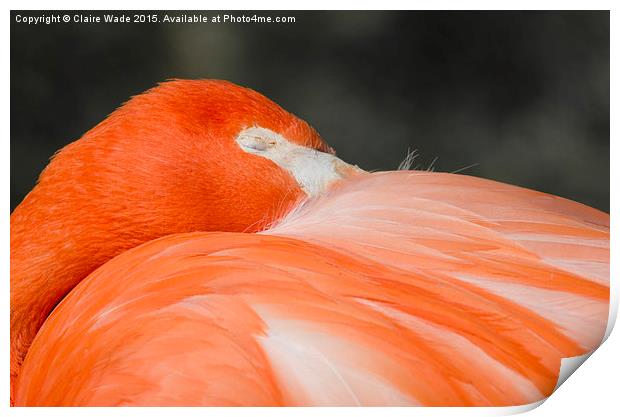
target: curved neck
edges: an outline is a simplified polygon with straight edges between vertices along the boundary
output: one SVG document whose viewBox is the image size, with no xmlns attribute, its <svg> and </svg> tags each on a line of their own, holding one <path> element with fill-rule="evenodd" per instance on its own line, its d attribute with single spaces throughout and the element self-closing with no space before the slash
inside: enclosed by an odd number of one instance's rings
<svg viewBox="0 0 620 417">
<path fill-rule="evenodd" d="M 288 201 L 275 200 L 265 207 L 253 214 L 241 216 L 236 220 L 225 214 L 235 211 L 217 204 L 218 200 L 208 199 L 211 209 L 194 204 L 194 211 L 187 210 L 185 206 L 177 208 L 161 204 L 162 200 L 142 201 L 137 205 L 133 199 L 115 201 L 116 207 L 111 200 L 86 194 L 78 198 L 70 198 L 60 190 L 40 183 L 11 214 L 11 394 L 28 350 L 38 331 L 54 308 L 68 293 L 94 270 L 112 258 L 145 242 L 170 234 L 197 231 L 221 231 L 254 232 L 264 228 L 266 219 L 263 213 L 278 213 L 272 208 L 287 203 L 291 207 L 300 199 L 301 191 L 288 193 Z M 141 211 L 137 214 L 134 206 L 140 205 Z M 166 197 L 165 201 L 177 202 L 172 198 Z M 98 206 L 106 206 L 106 212 L 102 211 Z M 157 213 L 156 206 L 163 211 Z M 287 210 L 278 212 L 283 215 Z"/>
<path fill-rule="evenodd" d="M 121 252 L 139 244 L 138 240 L 106 239 L 96 246 L 92 239 L 92 235 L 111 236 L 100 224 L 94 224 L 90 227 L 80 226 L 76 223 L 62 221 L 56 217 L 53 207 L 38 207 L 29 198 L 20 205 L 11 216 L 11 348 L 11 388 L 18 374 L 29 347 L 41 326 L 56 305 L 82 280 L 98 267 Z"/>
</svg>

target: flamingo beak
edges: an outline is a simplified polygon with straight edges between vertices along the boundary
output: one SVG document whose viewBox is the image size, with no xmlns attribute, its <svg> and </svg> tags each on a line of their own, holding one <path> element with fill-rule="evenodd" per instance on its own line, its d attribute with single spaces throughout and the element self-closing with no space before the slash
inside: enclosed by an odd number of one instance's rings
<svg viewBox="0 0 620 417">
<path fill-rule="evenodd" d="M 336 158 L 334 162 L 334 170 L 341 178 L 345 179 L 352 178 L 363 175 L 368 174 L 368 172 L 360 168 L 356 165 L 352 165 L 345 162 L 341 160 Z"/>
</svg>

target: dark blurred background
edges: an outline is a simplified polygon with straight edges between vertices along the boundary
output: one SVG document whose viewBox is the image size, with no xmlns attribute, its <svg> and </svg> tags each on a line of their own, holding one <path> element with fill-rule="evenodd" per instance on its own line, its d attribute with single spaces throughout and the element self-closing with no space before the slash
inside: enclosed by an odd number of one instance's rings
<svg viewBox="0 0 620 417">
<path fill-rule="evenodd" d="M 28 25 L 14 22 L 16 14 L 38 16 L 42 12 L 11 12 L 11 205 L 13 209 L 33 186 L 53 152 L 79 137 L 130 97 L 168 78 L 222 78 L 257 90 L 312 124 L 338 152 L 339 156 L 368 170 L 394 170 L 410 148 L 420 152 L 416 165 L 425 170 L 437 156 L 435 170 L 451 172 L 478 163 L 462 173 L 511 183 L 563 196 L 609 211 L 609 12 L 263 12 L 258 15 L 295 16 L 295 24 L 75 24 Z M 250 15 L 254 12 L 229 12 L 234 15 Z M 219 12 L 204 12 L 211 17 Z"/>
</svg>

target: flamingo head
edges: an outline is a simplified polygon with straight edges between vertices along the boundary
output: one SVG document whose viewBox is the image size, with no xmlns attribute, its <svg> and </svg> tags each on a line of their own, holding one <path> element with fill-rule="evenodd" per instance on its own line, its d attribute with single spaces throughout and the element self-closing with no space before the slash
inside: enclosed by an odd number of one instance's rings
<svg viewBox="0 0 620 417">
<path fill-rule="evenodd" d="M 228 231 L 256 231 L 267 227 L 303 199 L 323 194 L 336 182 L 361 170 L 340 160 L 312 127 L 257 92 L 224 81 L 208 80 L 175 80 L 166 82 L 132 99 L 77 141 L 68 146 L 57 155 L 41 177 L 40 186 L 49 185 L 48 194 L 60 191 L 73 214 L 80 213 L 89 221 L 105 218 L 107 225 L 116 224 L 125 229 L 128 219 L 149 235 L 193 231 L 223 230 Z"/>
</svg>

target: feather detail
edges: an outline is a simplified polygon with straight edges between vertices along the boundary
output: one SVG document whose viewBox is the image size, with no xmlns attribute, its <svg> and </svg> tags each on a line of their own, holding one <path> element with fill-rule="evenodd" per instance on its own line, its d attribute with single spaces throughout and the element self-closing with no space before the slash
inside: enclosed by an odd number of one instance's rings
<svg viewBox="0 0 620 417">
<path fill-rule="evenodd" d="M 16 405 L 519 405 L 550 396 L 557 381 L 561 358 L 585 353 L 600 343 L 605 328 L 609 301 L 609 245 L 608 216 L 582 205 L 534 191 L 460 175 L 400 171 L 372 174 L 350 180 L 328 195 L 302 205 L 272 229 L 259 234 L 227 233 L 195 233 L 167 236 L 132 249 L 104 264 L 76 287 L 54 311 L 35 338 L 18 381 Z"/>
</svg>

